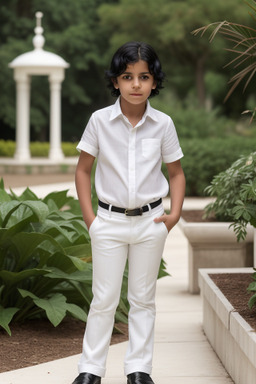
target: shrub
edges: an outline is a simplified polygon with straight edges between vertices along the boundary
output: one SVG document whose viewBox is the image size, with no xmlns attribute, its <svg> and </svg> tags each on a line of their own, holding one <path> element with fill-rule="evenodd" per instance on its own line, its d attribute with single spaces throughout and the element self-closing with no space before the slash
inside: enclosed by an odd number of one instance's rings
<svg viewBox="0 0 256 384">
<path fill-rule="evenodd" d="M 0 141 L 0 157 L 13 157 L 15 152 L 15 142 L 13 141 L 7 140 L 9 141 L 1 140 Z"/>
<path fill-rule="evenodd" d="M 40 200 L 27 188 L 19 198 L 12 191 L 9 195 L 5 190 L 2 181 L 0 192 L 0 298 L 1 315 L 0 320 L 0 325 L 10 334 L 9 322 L 13 319 L 23 321 L 28 318 L 35 318 L 46 315 L 53 325 L 57 326 L 67 314 L 85 321 L 88 308 L 92 296 L 91 289 L 91 279 L 90 248 L 89 238 L 81 216 L 73 213 L 69 210 L 61 211 L 60 209 L 65 205 L 76 206 L 75 200 L 67 196 L 67 191 L 52 193 Z"/>
<path fill-rule="evenodd" d="M 198 102 L 194 95 L 189 95 L 183 100 L 178 100 L 176 96 L 166 90 L 166 91 L 157 98 L 151 100 L 152 106 L 170 116 L 173 120 L 178 132 L 180 138 L 186 139 L 205 138 L 205 139 L 223 137 L 225 138 L 231 135 L 235 135 L 237 132 L 237 122 L 221 114 L 221 110 L 219 108 L 209 109 L 203 108 L 198 106 Z M 253 129 L 248 129 L 248 121 L 243 118 L 240 121 L 241 128 L 243 133 L 253 134 Z"/>
<path fill-rule="evenodd" d="M 246 227 L 248 223 L 256 227 L 256 152 L 246 156 L 242 156 L 236 161 L 226 170 L 220 173 L 214 177 L 210 185 L 206 189 L 206 193 L 211 196 L 215 196 L 216 200 L 205 207 L 206 216 L 214 214 L 216 218 L 222 221 L 231 221 L 238 240 L 246 238 Z"/>
<path fill-rule="evenodd" d="M 4 189 L 2 180 L 0 191 L 0 325 L 11 335 L 9 325 L 11 321 L 19 321 L 46 316 L 54 326 L 58 325 L 67 314 L 86 322 L 88 310 L 92 297 L 91 285 L 92 279 L 91 251 L 89 237 L 80 212 L 78 201 L 67 196 L 67 191 L 49 193 L 42 201 L 28 188 L 18 197 L 12 191 L 9 195 Z M 128 306 L 121 296 L 120 305 L 116 314 L 116 320 L 127 322 Z M 124 275 L 124 288 L 126 284 L 127 275 Z"/>
<path fill-rule="evenodd" d="M 34 157 L 48 157 L 49 152 L 49 148 L 50 146 L 48 142 L 31 142 L 30 145 L 31 156 Z M 16 145 L 14 141 L 10 141 L 0 140 L 0 157 L 10 157 L 12 158 L 14 156 L 15 150 Z M 68 157 L 77 156 L 78 154 L 77 150 L 76 149 L 76 143 L 62 142 L 62 144 L 61 144 L 64 155 Z"/>
<path fill-rule="evenodd" d="M 47 195 L 44 199 L 40 199 L 28 188 L 19 196 L 12 192 L 8 194 L 4 188 L 4 183 L 1 179 L 0 186 L 0 325 L 11 335 L 9 324 L 13 321 L 22 321 L 46 316 L 55 327 L 68 315 L 86 321 L 89 307 L 92 297 L 92 272 L 90 238 L 82 217 L 78 200 L 67 196 L 67 191 L 53 192 Z M 129 306 L 127 298 L 128 272 L 127 266 L 124 275 L 120 300 L 115 317 L 116 321 L 127 323 Z M 162 259 L 158 278 L 168 275 L 165 268 L 165 264 Z M 97 200 L 93 198 L 95 211 Z"/>
<path fill-rule="evenodd" d="M 184 158 L 181 160 L 186 178 L 186 196 L 204 196 L 205 194 L 204 190 L 210 183 L 214 176 L 226 169 L 242 155 L 247 155 L 255 150 L 256 146 L 256 138 L 251 138 L 232 137 L 224 139 L 196 139 L 190 140 L 184 139 L 180 140 L 182 149 L 184 153 Z"/>
<path fill-rule="evenodd" d="M 48 157 L 49 149 L 49 143 L 47 142 L 33 142 L 30 144 L 30 148 L 31 156 L 34 157 Z"/>
<path fill-rule="evenodd" d="M 34 157 L 48 157 L 50 145 L 48 142 L 31 142 L 30 145 L 31 156 Z M 65 156 L 68 157 L 78 156 L 78 152 L 76 149 L 76 143 L 62 142 L 61 144 L 62 150 Z"/>
</svg>

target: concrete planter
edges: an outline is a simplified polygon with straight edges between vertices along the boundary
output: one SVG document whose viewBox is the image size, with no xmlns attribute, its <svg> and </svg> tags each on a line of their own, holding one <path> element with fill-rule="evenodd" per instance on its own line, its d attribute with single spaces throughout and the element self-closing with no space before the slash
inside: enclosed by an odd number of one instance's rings
<svg viewBox="0 0 256 384">
<path fill-rule="evenodd" d="M 199 293 L 198 276 L 198 272 L 199 268 L 228 268 L 251 267 L 253 266 L 253 228 L 248 225 L 247 237 L 245 241 L 237 242 L 235 234 L 233 230 L 228 228 L 231 223 L 225 222 L 201 222 L 197 223 L 193 222 L 188 222 L 181 218 L 179 222 L 179 226 L 188 240 L 189 258 L 189 269 L 188 273 L 189 277 L 189 291 L 192 293 Z"/>
<path fill-rule="evenodd" d="M 242 269 L 199 269 L 199 281 L 203 303 L 203 327 L 206 335 L 213 348 L 219 357 L 227 371 L 236 384 L 256 384 L 256 332 L 238 313 L 218 288 L 208 274 L 219 273 L 252 273 L 255 271 L 251 268 L 244 268 Z"/>
</svg>

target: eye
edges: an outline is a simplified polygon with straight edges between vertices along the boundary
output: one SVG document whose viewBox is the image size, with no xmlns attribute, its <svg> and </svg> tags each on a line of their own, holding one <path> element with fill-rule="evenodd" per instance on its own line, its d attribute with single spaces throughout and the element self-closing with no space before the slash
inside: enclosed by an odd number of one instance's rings
<svg viewBox="0 0 256 384">
<path fill-rule="evenodd" d="M 145 75 L 141 76 L 141 79 L 144 80 L 148 80 L 149 78 L 149 76 L 148 75 Z"/>
<path fill-rule="evenodd" d="M 122 78 L 125 80 L 131 80 L 131 76 L 129 75 L 124 75 Z"/>
</svg>

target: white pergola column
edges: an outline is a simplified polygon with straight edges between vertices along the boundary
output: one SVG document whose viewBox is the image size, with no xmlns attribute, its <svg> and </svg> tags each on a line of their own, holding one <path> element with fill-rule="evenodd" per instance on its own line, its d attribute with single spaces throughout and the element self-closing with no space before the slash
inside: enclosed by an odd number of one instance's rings
<svg viewBox="0 0 256 384">
<path fill-rule="evenodd" d="M 61 147 L 61 84 L 64 79 L 64 69 L 69 67 L 69 64 L 59 56 L 51 52 L 45 51 L 43 48 L 45 41 L 43 34 L 44 29 L 42 28 L 41 21 L 43 14 L 42 12 L 36 12 L 36 22 L 35 35 L 33 39 L 34 50 L 28 52 L 20 55 L 13 60 L 8 66 L 14 69 L 14 77 L 17 84 L 17 91 L 16 142 L 16 149 L 15 158 L 20 161 L 25 161 L 30 160 L 30 151 L 29 147 L 30 141 L 30 76 L 49 76 L 50 88 L 50 142 L 49 159 L 57 162 L 62 160 L 64 157 Z"/>
<path fill-rule="evenodd" d="M 27 74 L 17 71 L 15 72 L 16 88 L 16 149 L 14 157 L 18 160 L 22 161 L 30 159 L 30 106 L 30 78 Z"/>
<path fill-rule="evenodd" d="M 64 158 L 64 155 L 62 151 L 61 144 L 61 84 L 64 78 L 63 71 L 58 70 L 57 74 L 49 76 L 50 86 L 50 143 L 49 160 L 60 160 Z"/>
</svg>

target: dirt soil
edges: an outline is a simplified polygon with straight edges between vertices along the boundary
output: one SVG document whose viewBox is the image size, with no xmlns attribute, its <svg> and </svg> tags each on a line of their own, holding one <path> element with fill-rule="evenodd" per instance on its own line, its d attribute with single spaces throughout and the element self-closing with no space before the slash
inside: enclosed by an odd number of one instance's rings
<svg viewBox="0 0 256 384">
<path fill-rule="evenodd" d="M 85 323 L 75 319 L 70 318 L 64 320 L 56 329 L 48 320 L 38 320 L 28 321 L 22 324 L 13 324 L 10 326 L 12 333 L 11 337 L 0 327 L 0 372 L 8 371 L 35 365 L 62 358 L 82 353 L 82 343 L 85 327 Z M 124 324 L 118 324 L 118 328 L 124 333 L 120 334 L 116 333 L 112 334 L 111 345 L 128 340 L 128 327 Z"/>
<path fill-rule="evenodd" d="M 182 213 L 182 217 L 185 221 L 190 222 L 216 222 L 216 221 L 215 217 L 212 217 L 204 218 L 204 210 L 183 210 Z"/>
<path fill-rule="evenodd" d="M 210 277 L 230 302 L 233 306 L 239 313 L 250 325 L 256 332 L 256 306 L 251 310 L 248 306 L 248 302 L 253 293 L 247 291 L 249 284 L 253 281 L 252 274 L 242 273 L 222 273 L 220 274 L 211 274 Z"/>
</svg>

